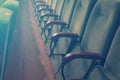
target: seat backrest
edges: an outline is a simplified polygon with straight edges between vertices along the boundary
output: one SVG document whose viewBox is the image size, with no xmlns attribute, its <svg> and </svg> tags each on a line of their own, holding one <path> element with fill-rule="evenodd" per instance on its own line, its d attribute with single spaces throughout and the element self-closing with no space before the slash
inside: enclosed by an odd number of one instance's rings
<svg viewBox="0 0 120 80">
<path fill-rule="evenodd" d="M 6 0 L 0 0 L 0 6 L 4 1 Z"/>
<path fill-rule="evenodd" d="M 3 61 L 6 56 L 8 48 L 8 42 L 9 32 L 11 25 L 10 27 L 11 19 L 13 12 L 10 10 L 5 8 L 1 8 L 0 6 L 0 75 L 2 75 L 1 77 L 3 77 L 3 74 L 2 76 L 4 67 L 5 62 L 4 64 L 5 61 Z"/>
<path fill-rule="evenodd" d="M 85 30 L 81 44 L 82 45 L 80 45 L 84 52 L 85 51 L 94 52 L 98 53 L 104 57 L 105 58 L 107 54 L 113 38 L 116 31 L 118 27 L 120 20 L 119 21 L 120 17 L 120 2 L 115 0 L 100 0 L 96 5 L 93 10 L 89 18 L 87 26 L 86 25 L 86 30 Z"/>
<path fill-rule="evenodd" d="M 72 19 L 69 25 L 70 25 L 69 28 L 69 30 L 70 32 L 80 34 L 78 35 L 82 38 L 84 32 L 86 27 L 86 25 L 88 21 L 89 16 L 91 13 L 91 12 L 95 5 L 97 1 L 98 0 L 79 0 L 76 5 L 74 12 L 72 16 Z M 66 44 L 64 44 L 68 46 L 69 45 L 69 47 L 67 47 L 68 49 L 67 48 L 67 53 L 71 52 L 73 47 L 75 46 L 73 46 L 74 42 L 73 43 L 68 42 L 68 40 L 66 40 Z M 70 43 L 70 45 L 69 44 Z"/>
<path fill-rule="evenodd" d="M 110 49 L 108 53 L 108 57 L 107 55 L 106 60 L 104 66 L 96 66 L 91 72 L 87 80 L 120 80 L 120 71 L 119 73 L 120 69 L 120 62 L 119 64 L 120 58 L 120 25 L 119 27 L 112 42 Z"/>
<path fill-rule="evenodd" d="M 120 61 L 119 63 L 120 59 L 120 25 L 119 27 L 113 41 L 111 47 L 109 51 L 109 53 L 106 60 L 104 67 L 106 69 L 111 73 L 113 74 L 116 79 L 116 80 L 120 80 L 120 71 L 119 73 L 120 69 Z"/>
<path fill-rule="evenodd" d="M 76 5 L 77 5 L 73 14 L 69 29 L 70 29 L 71 32 L 79 34 L 81 37 L 83 33 L 87 22 L 90 14 L 94 6 L 97 1 L 98 0 L 79 0 Z"/>
<path fill-rule="evenodd" d="M 68 22 L 72 19 L 69 18 L 72 17 L 72 13 L 75 7 L 75 3 L 76 4 L 78 0 L 64 0 L 64 2 L 62 10 L 59 16 L 59 19 L 57 20 L 59 20 L 64 23 L 65 23 L 65 25 L 52 25 L 54 26 L 58 26 L 56 27 L 52 27 L 52 29 L 50 33 L 51 34 L 56 33 L 54 32 L 59 32 L 64 31 L 62 30 L 66 28 L 66 24 L 69 24 Z"/>
<path fill-rule="evenodd" d="M 0 39 L 1 37 L 0 42 L 0 54 L 3 54 L 5 42 L 6 40 L 7 35 L 8 37 L 9 29 L 10 25 L 11 17 L 13 13 L 11 10 L 4 8 L 0 8 Z"/>
<path fill-rule="evenodd" d="M 46 0 L 47 5 L 51 6 L 53 0 Z"/>
<path fill-rule="evenodd" d="M 7 1 L 3 1 L 5 2 L 0 6 L 11 10 L 14 12 L 16 11 L 19 5 L 19 2 L 15 0 L 10 1 L 8 0 Z"/>
<path fill-rule="evenodd" d="M 85 32 L 84 32 L 82 40 L 80 44 L 80 48 L 83 49 L 79 51 L 83 52 L 93 52 L 98 53 L 105 58 L 106 58 L 108 52 L 110 47 L 115 34 L 120 24 L 120 1 L 114 0 L 98 0 L 93 9 L 89 17 L 88 22 L 86 26 Z M 72 76 L 77 78 L 78 77 L 82 76 L 83 78 L 84 73 L 85 73 L 91 63 L 89 61 L 78 60 L 78 61 L 74 62 L 68 65 L 72 68 L 71 71 L 69 67 L 67 67 L 68 70 L 72 72 Z M 104 64 L 104 60 L 102 64 L 103 66 Z M 69 72 L 66 74 L 69 75 Z M 79 62 L 79 61 L 80 61 L 80 65 Z M 70 76 L 71 78 L 71 73 Z M 78 65 L 79 63 L 79 66 Z"/>
<path fill-rule="evenodd" d="M 72 16 L 72 12 L 73 12 L 76 4 L 78 0 L 65 0 L 63 9 L 60 15 L 60 20 L 61 20 L 67 23 L 68 25 L 69 23 L 70 19 L 71 21 L 70 17 Z"/>
<path fill-rule="evenodd" d="M 51 1 L 52 0 L 45 0 L 42 2 L 44 2 L 49 5 Z"/>
<path fill-rule="evenodd" d="M 51 6 L 54 11 L 57 3 L 57 0 L 52 0 L 51 5 Z"/>
<path fill-rule="evenodd" d="M 55 9 L 55 13 L 59 15 L 60 15 L 61 12 L 64 5 L 64 0 L 57 0 L 57 1 Z"/>
<path fill-rule="evenodd" d="M 63 20 L 67 22 L 68 22 L 68 26 L 69 30 L 68 31 L 79 34 L 81 37 L 82 37 L 84 30 L 86 26 L 85 26 L 88 20 L 90 14 L 94 6 L 97 1 L 98 0 L 77 0 L 77 3 L 75 5 L 73 10 L 75 11 L 72 11 L 71 9 L 72 14 L 73 12 L 72 16 L 68 17 L 68 12 L 67 10 L 65 14 L 64 12 L 64 16 L 66 17 L 63 17 Z M 59 49 L 59 51 L 57 50 L 59 54 L 60 53 L 71 52 L 72 49 L 70 49 L 74 47 L 71 43 L 69 46 L 69 44 L 71 40 L 66 39 L 62 41 L 60 39 L 58 43 L 57 42 L 58 46 L 55 48 L 58 49 Z M 65 9 L 70 9 L 68 8 L 70 4 L 71 5 L 72 5 L 74 0 L 71 0 L 70 0 L 67 6 Z M 61 45 L 58 44 L 62 44 L 62 48 Z M 67 0 L 66 3 L 68 2 Z M 67 20 L 70 19 L 72 20 Z M 70 2 L 71 1 L 71 4 Z"/>
</svg>

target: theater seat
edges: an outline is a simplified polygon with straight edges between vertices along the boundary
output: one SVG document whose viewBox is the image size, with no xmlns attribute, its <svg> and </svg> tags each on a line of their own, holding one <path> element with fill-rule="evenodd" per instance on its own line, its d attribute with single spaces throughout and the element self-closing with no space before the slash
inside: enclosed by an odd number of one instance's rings
<svg viewBox="0 0 120 80">
<path fill-rule="evenodd" d="M 80 79 L 80 78 L 77 80 L 119 80 L 120 78 L 119 69 L 120 71 L 120 66 L 119 62 L 120 58 L 119 54 L 120 52 L 119 47 L 120 49 L 120 41 L 119 43 L 120 37 L 120 27 L 119 27 L 113 39 L 112 43 L 108 52 L 108 57 L 107 55 L 106 60 L 104 66 L 99 65 L 95 65 L 90 68 L 90 72 L 89 75 L 85 76 L 85 78 Z M 98 53 L 87 54 L 87 52 L 82 53 L 78 54 L 77 51 L 75 55 L 74 53 L 72 56 L 68 54 L 66 55 L 64 59 L 66 59 L 65 61 L 69 62 L 70 61 L 73 59 L 82 58 L 86 59 L 90 59 L 99 60 L 103 58 L 103 57 L 97 54 Z M 64 65 L 67 63 L 65 62 L 62 64 Z M 62 71 L 64 67 L 62 65 Z M 67 58 L 68 57 L 70 58 Z"/>
<path fill-rule="evenodd" d="M 50 56 L 58 55 L 59 54 L 64 53 L 68 53 L 72 51 L 72 46 L 73 48 L 79 38 L 80 41 L 83 36 L 83 34 L 85 30 L 86 26 L 90 13 L 91 15 L 92 8 L 93 10 L 95 3 L 96 5 L 97 0 L 88 0 L 90 1 L 86 0 L 78 0 L 78 1 L 73 11 L 72 17 L 67 19 L 72 19 L 70 20 L 69 21 L 67 27 L 67 29 L 63 29 L 63 31 L 61 32 L 56 33 L 52 32 L 50 36 L 51 36 L 50 47 Z M 60 40 L 63 38 L 68 38 L 62 41 Z M 67 43 L 64 43 L 65 40 Z M 56 49 L 59 48 L 59 50 Z M 69 38 L 69 42 L 68 40 Z M 62 48 L 64 49 L 61 49 Z"/>
<path fill-rule="evenodd" d="M 13 11 L 13 12 L 17 10 L 19 5 L 19 2 L 15 0 L 7 0 L 0 6 L 6 8 L 7 8 Z"/>
<path fill-rule="evenodd" d="M 0 6 L 4 1 L 6 0 L 1 0 L 0 2 Z"/>
<path fill-rule="evenodd" d="M 38 22 L 39 22 L 40 16 L 44 13 L 52 13 L 55 9 L 57 2 L 57 0 L 48 0 L 44 1 L 32 1 L 33 3 L 33 10 L 35 11 L 33 11 L 35 14 L 35 16 Z"/>
<path fill-rule="evenodd" d="M 61 66 L 62 65 L 64 64 L 64 66 L 67 65 L 67 71 L 63 72 L 62 70 L 62 76 L 65 73 L 67 73 L 67 78 L 74 78 L 83 77 L 86 73 L 87 70 L 88 72 L 87 73 L 88 75 L 90 71 L 88 71 L 90 67 L 95 65 L 99 65 L 103 66 L 107 55 L 112 41 L 117 29 L 118 29 L 120 21 L 120 11 L 119 13 L 120 5 L 120 1 L 116 0 L 102 0 L 98 1 L 93 9 L 91 14 L 88 20 L 88 22 L 85 31 L 83 35 L 83 37 L 78 47 L 78 49 L 77 50 L 75 46 L 73 50 L 71 53 L 67 53 L 67 55 L 63 54 L 66 56 L 64 57 L 63 58 Z M 85 56 L 83 57 L 87 58 L 91 58 L 91 55 L 99 56 L 95 54 L 97 53 L 103 57 L 99 60 L 87 60 L 87 62 L 85 58 L 85 60 L 77 60 L 73 62 L 71 61 L 75 60 L 76 56 L 76 54 L 80 55 L 82 54 L 83 56 L 85 52 L 85 55 L 89 55 L 87 57 Z M 62 78 L 65 80 L 65 77 Z M 64 70 L 64 68 L 61 69 Z M 71 35 L 73 34 L 68 34 Z M 75 58 L 74 56 L 75 53 Z M 69 63 L 68 65 L 66 64 Z"/>
<path fill-rule="evenodd" d="M 0 6 L 8 9 L 10 9 L 12 12 L 13 10 L 13 13 L 11 21 L 10 28 L 9 39 L 9 43 L 10 43 L 12 36 L 12 35 L 14 28 L 14 24 L 16 17 L 17 12 L 19 8 L 19 2 L 16 0 L 8 0 L 4 1 L 4 3 Z"/>
<path fill-rule="evenodd" d="M 51 10 L 52 8 L 51 13 L 49 10 L 49 13 L 46 9 L 46 12 L 41 13 L 41 15 L 37 17 L 39 17 L 39 28 L 43 27 L 45 25 L 43 24 L 47 24 L 46 23 L 50 18 L 53 19 L 58 19 L 58 17 L 60 14 L 60 13 L 62 10 L 64 2 L 64 0 L 58 1 L 60 0 L 53 0 L 51 6 Z"/>
<path fill-rule="evenodd" d="M 73 0 L 75 1 L 71 0 L 67 1 L 69 0 L 65 0 L 63 4 L 64 4 L 62 10 L 61 15 L 60 13 L 59 19 L 55 20 L 50 20 L 45 24 L 46 25 L 42 27 L 43 38 L 44 36 L 45 38 L 45 44 L 47 42 L 47 38 L 49 37 L 52 32 L 61 31 L 62 31 L 63 27 L 64 29 L 67 28 L 67 24 L 69 24 L 70 19 L 71 21 L 70 17 L 72 17 L 72 13 L 76 4 L 78 0 Z"/>
<path fill-rule="evenodd" d="M 4 8 L 0 7 L 0 79 L 2 80 L 5 68 L 6 60 L 7 53 L 8 49 L 8 44 L 9 40 L 8 42 L 9 32 L 11 22 L 11 18 L 13 13 L 11 10 Z"/>
<path fill-rule="evenodd" d="M 120 62 L 119 64 L 120 58 L 120 53 L 119 55 L 120 51 L 120 27 L 119 25 L 119 29 L 118 29 L 113 41 L 111 46 L 107 57 L 105 62 L 104 66 L 102 66 L 98 65 L 94 66 L 93 70 L 91 72 L 90 77 L 89 75 L 88 80 L 120 80 L 120 76 L 119 72 L 120 68 Z"/>
</svg>

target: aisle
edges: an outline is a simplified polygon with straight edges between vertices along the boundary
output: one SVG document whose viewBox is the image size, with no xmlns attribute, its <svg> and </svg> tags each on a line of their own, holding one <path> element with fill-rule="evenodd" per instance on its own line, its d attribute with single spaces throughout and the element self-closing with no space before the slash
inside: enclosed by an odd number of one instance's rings
<svg viewBox="0 0 120 80">
<path fill-rule="evenodd" d="M 40 38 L 39 33 L 37 29 L 37 27 L 33 18 L 32 11 L 31 13 L 30 2 L 29 4 L 28 0 L 21 0 L 20 4 L 21 2 L 20 8 L 18 12 L 17 19 L 15 24 L 15 28 L 13 33 L 13 37 L 11 42 L 9 52 L 7 65 L 5 73 L 5 76 L 4 80 L 53 80 L 53 71 L 48 58 L 47 54 L 45 50 L 44 45 L 41 39 Z"/>
</svg>

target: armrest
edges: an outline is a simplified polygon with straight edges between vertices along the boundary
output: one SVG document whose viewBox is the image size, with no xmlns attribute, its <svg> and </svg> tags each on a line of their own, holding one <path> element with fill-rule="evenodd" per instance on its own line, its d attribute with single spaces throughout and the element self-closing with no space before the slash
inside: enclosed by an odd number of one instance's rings
<svg viewBox="0 0 120 80">
<path fill-rule="evenodd" d="M 35 1 L 35 3 L 44 3 L 45 5 L 45 2 L 43 1 Z"/>
<path fill-rule="evenodd" d="M 78 34 L 74 33 L 61 32 L 57 32 L 59 33 L 55 33 L 51 36 L 51 40 L 57 40 L 59 38 L 63 37 L 72 38 L 76 38 L 76 39 L 80 36 Z"/>
<path fill-rule="evenodd" d="M 50 7 L 46 4 L 40 4 L 36 6 L 38 10 L 38 11 L 42 8 L 46 8 Z"/>
<path fill-rule="evenodd" d="M 45 26 L 46 27 L 50 26 L 51 25 L 59 25 L 64 26 L 68 25 L 64 22 L 59 20 L 54 20 L 52 21 L 48 21 Z"/>
<path fill-rule="evenodd" d="M 66 52 L 68 53 L 72 51 L 71 50 L 75 47 L 76 43 L 81 42 L 81 38 L 78 34 L 72 33 L 60 32 L 58 33 L 54 33 L 51 38 L 50 45 L 50 49 L 51 53 L 50 51 L 50 56 L 54 56 L 56 54 L 53 54 L 54 48 L 56 47 L 57 43 L 57 42 L 59 39 L 59 38 L 63 37 L 67 38 L 71 38 L 71 40 L 69 44 L 69 46 Z M 56 55 L 62 56 L 66 55 L 64 54 L 58 54 Z"/>
<path fill-rule="evenodd" d="M 45 18 L 46 17 L 53 17 L 55 19 L 59 18 L 58 17 L 58 15 L 57 14 L 49 13 L 45 13 L 41 15 L 41 19 Z"/>
<path fill-rule="evenodd" d="M 47 3 L 44 2 L 39 2 L 41 1 L 37 2 L 39 1 L 35 2 L 36 7 L 37 6 L 42 5 Z"/>
<path fill-rule="evenodd" d="M 80 58 L 94 60 L 101 60 L 102 58 L 99 54 L 91 52 L 73 52 L 66 54 L 63 58 L 63 60 L 56 73 L 57 74 L 61 68 L 61 74 L 63 78 L 64 79 L 65 79 L 64 72 L 65 71 L 63 71 L 66 64 L 75 59 Z"/>
<path fill-rule="evenodd" d="M 48 11 L 52 12 L 54 10 L 51 8 L 46 7 L 44 8 L 39 8 L 38 12 L 39 11 L 40 12 L 44 11 Z"/>
<path fill-rule="evenodd" d="M 38 7 L 41 6 L 49 7 L 49 5 L 42 3 L 41 2 L 38 6 Z"/>
<path fill-rule="evenodd" d="M 64 56 L 62 64 L 65 64 L 77 58 L 89 59 L 94 60 L 99 60 L 103 59 L 99 54 L 90 52 L 73 52 L 69 53 Z"/>
</svg>

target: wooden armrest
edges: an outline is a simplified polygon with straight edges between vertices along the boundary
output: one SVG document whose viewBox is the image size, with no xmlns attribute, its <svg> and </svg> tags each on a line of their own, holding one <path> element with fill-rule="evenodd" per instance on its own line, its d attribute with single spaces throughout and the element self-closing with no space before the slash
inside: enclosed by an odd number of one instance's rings
<svg viewBox="0 0 120 80">
<path fill-rule="evenodd" d="M 57 32 L 59 33 L 55 33 L 51 36 L 51 40 L 56 40 L 62 37 L 72 38 L 76 38 L 76 39 L 80 36 L 78 34 L 74 33 L 61 32 Z"/>
</svg>

